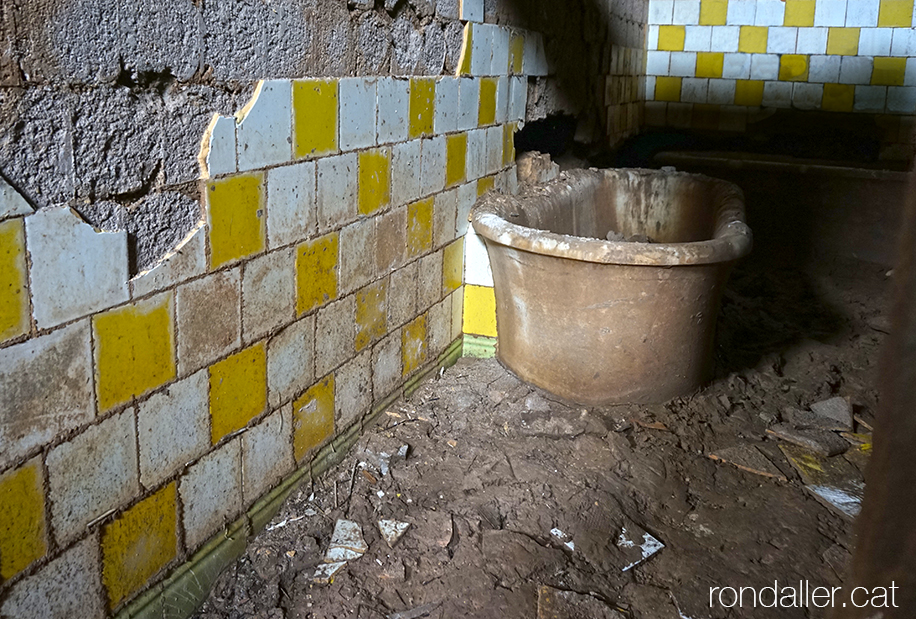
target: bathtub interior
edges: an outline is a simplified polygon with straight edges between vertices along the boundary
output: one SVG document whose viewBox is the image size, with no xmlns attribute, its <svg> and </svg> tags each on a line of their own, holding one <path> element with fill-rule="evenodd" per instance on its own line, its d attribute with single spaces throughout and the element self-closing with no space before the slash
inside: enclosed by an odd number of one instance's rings
<svg viewBox="0 0 916 619">
<path fill-rule="evenodd" d="M 574 177 L 567 182 L 553 185 L 543 199 L 524 201 L 505 216 L 511 223 L 571 236 L 602 239 L 612 230 L 628 238 L 643 236 L 655 243 L 684 243 L 708 240 L 714 237 L 718 205 L 711 195 L 713 180 L 686 174 L 636 170 L 604 170 Z"/>
</svg>

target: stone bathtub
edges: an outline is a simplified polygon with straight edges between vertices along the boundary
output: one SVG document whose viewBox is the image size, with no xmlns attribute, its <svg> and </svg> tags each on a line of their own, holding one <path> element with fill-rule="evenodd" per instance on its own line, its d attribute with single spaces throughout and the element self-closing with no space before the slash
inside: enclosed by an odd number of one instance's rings
<svg viewBox="0 0 916 619">
<path fill-rule="evenodd" d="M 753 237 L 744 220 L 744 196 L 737 186 L 708 177 L 677 172 L 631 169 L 575 170 L 546 185 L 534 187 L 518 197 L 489 193 L 476 204 L 471 216 L 475 231 L 486 240 L 495 286 L 499 360 L 521 378 L 572 402 L 590 405 L 621 403 L 657 403 L 692 392 L 710 377 L 717 310 L 723 288 L 733 263 L 750 252 Z"/>
</svg>

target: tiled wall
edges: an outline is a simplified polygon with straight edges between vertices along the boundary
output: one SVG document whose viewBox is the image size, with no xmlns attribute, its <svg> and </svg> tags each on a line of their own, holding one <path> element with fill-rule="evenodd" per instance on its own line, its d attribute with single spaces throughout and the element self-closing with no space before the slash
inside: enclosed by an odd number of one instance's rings
<svg viewBox="0 0 916 619">
<path fill-rule="evenodd" d="M 361 420 L 374 404 L 400 387 L 461 335 L 463 317 L 488 306 L 463 279 L 476 280 L 478 253 L 463 258 L 468 213 L 476 198 L 490 188 L 515 191 L 514 134 L 526 110 L 527 77 L 548 71 L 539 35 L 473 22 L 467 26 L 462 77 L 305 79 L 262 81 L 249 104 L 233 118 L 215 117 L 203 139 L 200 158 L 206 219 L 156 268 L 128 281 L 126 233 L 97 233 L 67 208 L 35 211 L 0 179 L 0 567 L 2 615 L 16 617 L 99 617 L 111 614 L 213 536 L 337 434 Z M 476 3 L 465 1 L 461 11 L 472 12 Z"/>
<path fill-rule="evenodd" d="M 909 115 L 916 113 L 916 35 L 913 0 L 650 0 L 646 66 L 646 123 L 652 125 L 696 126 L 743 131 L 749 109 L 761 107 Z"/>
</svg>

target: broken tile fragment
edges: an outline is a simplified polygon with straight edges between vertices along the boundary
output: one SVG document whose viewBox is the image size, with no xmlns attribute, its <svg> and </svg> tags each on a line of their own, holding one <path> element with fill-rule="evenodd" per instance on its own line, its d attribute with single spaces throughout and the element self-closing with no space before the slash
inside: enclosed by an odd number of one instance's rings
<svg viewBox="0 0 916 619">
<path fill-rule="evenodd" d="M 542 584 L 538 591 L 538 619 L 575 619 L 581 617 L 587 617 L 591 619 L 624 619 L 625 615 L 613 609 L 598 598 L 587 595 L 565 590 L 556 589 Z"/>
<path fill-rule="evenodd" d="M 781 450 L 795 469 L 799 472 L 806 489 L 817 500 L 840 515 L 851 520 L 859 513 L 864 495 L 864 480 L 859 470 L 845 458 L 824 458 L 803 448 L 793 445 L 780 445 Z"/>
<path fill-rule="evenodd" d="M 362 554 L 368 550 L 368 546 L 363 538 L 361 528 L 359 524 L 350 520 L 338 519 L 330 543 L 330 548 L 345 548 L 356 552 Z"/>
<path fill-rule="evenodd" d="M 319 565 L 313 577 L 313 581 L 319 584 L 328 584 L 332 582 L 334 577 L 342 568 L 346 566 L 347 562 L 338 562 Z"/>
<path fill-rule="evenodd" d="M 564 532 L 558 528 L 554 528 L 549 532 L 554 538 L 565 546 L 571 551 L 575 551 L 575 544 L 569 535 Z"/>
<path fill-rule="evenodd" d="M 755 447 L 751 445 L 740 445 L 727 448 L 708 454 L 708 457 L 716 461 L 730 464 L 741 470 L 766 477 L 777 479 L 781 481 L 787 481 L 784 475 Z"/>
<path fill-rule="evenodd" d="M 823 418 L 832 420 L 843 426 L 843 429 L 851 429 L 853 424 L 853 411 L 852 406 L 848 398 L 842 397 L 835 397 L 811 405 L 810 408 L 813 413 Z"/>
<path fill-rule="evenodd" d="M 389 547 L 393 548 L 406 532 L 410 526 L 410 523 L 393 520 L 380 520 L 378 523 L 379 530 Z"/>
<path fill-rule="evenodd" d="M 638 565 L 664 548 L 664 544 L 649 533 L 634 523 L 631 523 L 622 528 L 617 540 L 617 546 L 623 550 L 631 562 L 620 571 L 625 572 Z"/>
<path fill-rule="evenodd" d="M 833 456 L 843 453 L 848 447 L 848 443 L 836 434 L 827 430 L 811 429 L 799 429 L 784 423 L 775 425 L 767 429 L 768 434 L 777 438 L 813 451 L 824 456 Z"/>
</svg>

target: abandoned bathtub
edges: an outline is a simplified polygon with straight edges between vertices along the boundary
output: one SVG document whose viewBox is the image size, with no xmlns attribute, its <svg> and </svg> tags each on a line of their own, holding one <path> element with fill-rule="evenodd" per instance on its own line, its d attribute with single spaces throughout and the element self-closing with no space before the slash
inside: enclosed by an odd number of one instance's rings
<svg viewBox="0 0 916 619">
<path fill-rule="evenodd" d="M 591 405 L 622 403 L 659 403 L 694 391 L 710 377 L 717 311 L 725 282 L 735 261 L 748 254 L 752 246 L 751 232 L 745 221 L 743 192 L 736 186 L 716 179 L 687 173 L 631 169 L 569 171 L 557 180 L 515 196 L 488 193 L 475 205 L 471 217 L 474 229 L 486 241 L 495 287 L 499 360 L 522 379 L 573 402 Z M 609 241 L 605 238 L 635 239 L 652 242 Z"/>
</svg>

